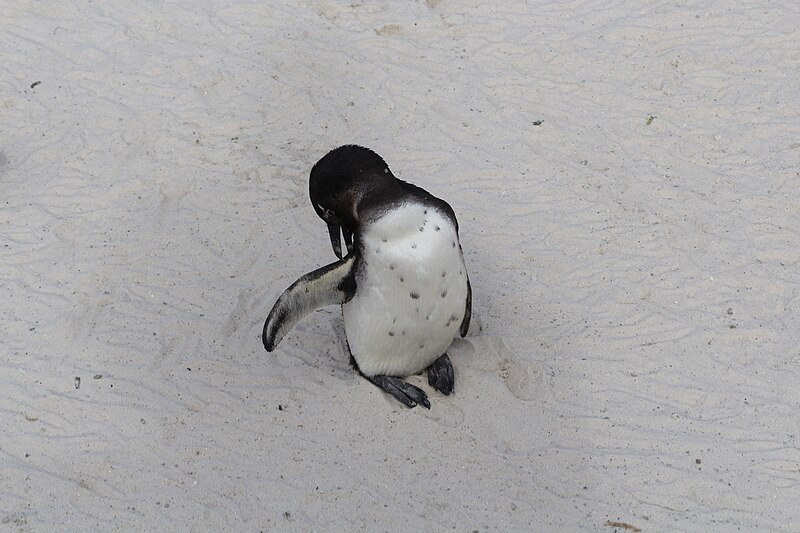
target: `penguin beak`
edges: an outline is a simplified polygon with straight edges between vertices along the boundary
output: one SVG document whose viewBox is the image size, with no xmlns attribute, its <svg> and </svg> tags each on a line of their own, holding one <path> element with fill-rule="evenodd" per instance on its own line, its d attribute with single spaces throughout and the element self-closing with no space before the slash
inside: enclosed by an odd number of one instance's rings
<svg viewBox="0 0 800 533">
<path fill-rule="evenodd" d="M 351 251 L 352 252 L 353 247 L 352 244 L 352 234 L 347 228 L 343 227 L 341 229 L 344 240 L 347 249 L 348 255 Z"/>
<path fill-rule="evenodd" d="M 340 225 L 334 222 L 328 222 L 327 225 L 329 230 L 329 234 L 333 250 L 338 259 L 342 259 L 341 244 L 341 238 L 340 233 L 341 229 Z"/>
<path fill-rule="evenodd" d="M 352 252 L 352 233 L 346 228 L 334 222 L 327 222 L 329 234 L 333 250 L 338 259 L 342 259 L 341 238 L 343 235 L 347 253 Z"/>
<path fill-rule="evenodd" d="M 331 246 L 333 247 L 333 251 L 340 260 L 342 257 L 342 236 L 338 233 L 342 230 L 337 223 L 333 222 L 328 222 L 328 232 L 331 237 Z"/>
</svg>

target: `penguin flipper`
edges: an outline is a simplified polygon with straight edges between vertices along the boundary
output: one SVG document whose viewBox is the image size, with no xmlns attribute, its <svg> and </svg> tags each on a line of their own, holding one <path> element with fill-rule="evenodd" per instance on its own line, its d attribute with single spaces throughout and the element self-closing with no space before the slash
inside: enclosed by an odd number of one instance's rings
<svg viewBox="0 0 800 533">
<path fill-rule="evenodd" d="M 469 327 L 471 318 L 472 310 L 472 295 L 471 286 L 468 276 L 467 278 L 467 294 L 465 308 L 465 314 L 459 329 L 459 333 L 462 338 L 466 337 Z"/>
<path fill-rule="evenodd" d="M 283 292 L 268 315 L 263 328 L 262 339 L 265 349 L 269 352 L 273 351 L 287 333 L 304 317 L 316 309 L 330 305 L 346 303 L 354 296 L 356 286 L 353 268 L 354 256 L 350 255 L 341 260 L 325 266 L 302 276 Z"/>
</svg>

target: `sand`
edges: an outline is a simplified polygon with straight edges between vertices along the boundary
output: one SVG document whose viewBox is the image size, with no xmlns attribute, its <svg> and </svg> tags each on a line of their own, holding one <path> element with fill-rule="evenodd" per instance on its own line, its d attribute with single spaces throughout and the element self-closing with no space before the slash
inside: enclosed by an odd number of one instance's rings
<svg viewBox="0 0 800 533">
<path fill-rule="evenodd" d="M 800 53 L 800 10 L 795 2 L 673 2 L 639 7 L 627 2 L 294 2 L 233 1 L 91 2 L 6 0 L 0 18 L 0 376 L 0 529 L 12 531 L 629 531 L 621 523 L 646 531 L 797 531 L 800 526 Z M 267 354 L 259 341 L 263 320 L 280 292 L 300 275 L 333 260 L 325 229 L 307 200 L 308 171 L 327 150 L 344 143 L 361 143 L 381 153 L 396 174 L 448 200 L 457 212 L 474 294 L 473 329 L 449 349 L 458 382 L 450 398 L 431 391 L 431 410 L 406 409 L 352 372 L 341 342 L 341 314 L 334 306 L 314 313 L 289 334 L 275 353 Z"/>
</svg>

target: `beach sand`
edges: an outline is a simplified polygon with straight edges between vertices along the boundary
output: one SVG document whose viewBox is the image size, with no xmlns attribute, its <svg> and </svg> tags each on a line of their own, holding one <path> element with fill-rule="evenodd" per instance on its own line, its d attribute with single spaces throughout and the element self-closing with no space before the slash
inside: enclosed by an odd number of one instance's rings
<svg viewBox="0 0 800 533">
<path fill-rule="evenodd" d="M 636 7 L 628 2 L 316 2 L 276 3 L 251 1 L 91 2 L 8 0 L 0 20 L 0 376 L 0 531 L 633 531 L 797 531 L 800 526 L 800 36 L 800 10 L 795 3 L 679 2 Z M 456 211 L 474 294 L 472 329 L 448 351 L 456 369 L 456 392 L 447 398 L 429 389 L 422 375 L 409 380 L 429 391 L 432 408 L 407 410 L 352 371 L 341 341 L 342 315 L 334 306 L 311 314 L 269 355 L 260 342 L 262 324 L 275 299 L 297 276 L 333 261 L 326 230 L 307 200 L 308 172 L 327 150 L 347 142 L 369 146 L 384 157 L 396 175 L 446 199 Z"/>
</svg>

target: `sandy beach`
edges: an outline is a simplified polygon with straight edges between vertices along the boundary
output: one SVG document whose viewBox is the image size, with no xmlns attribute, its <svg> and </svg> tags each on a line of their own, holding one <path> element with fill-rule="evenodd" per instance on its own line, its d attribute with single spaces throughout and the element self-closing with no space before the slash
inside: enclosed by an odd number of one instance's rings
<svg viewBox="0 0 800 533">
<path fill-rule="evenodd" d="M 330 1 L 87 2 L 6 0 L 0 23 L 0 531 L 500 531 L 585 532 L 756 531 L 797 532 L 800 528 L 800 9 L 795 2 L 596 2 Z M 341 310 L 331 306 L 306 317 L 270 355 L 260 343 L 264 319 L 280 293 L 296 278 L 333 260 L 326 230 L 308 200 L 308 171 L 328 150 L 346 142 L 368 146 L 383 156 L 395 174 L 450 202 L 456 212 L 473 291 L 472 330 L 448 350 L 456 371 L 456 392 L 446 397 L 430 389 L 422 374 L 408 380 L 428 391 L 432 409 L 407 409 L 353 372 L 343 344 Z"/>
</svg>

